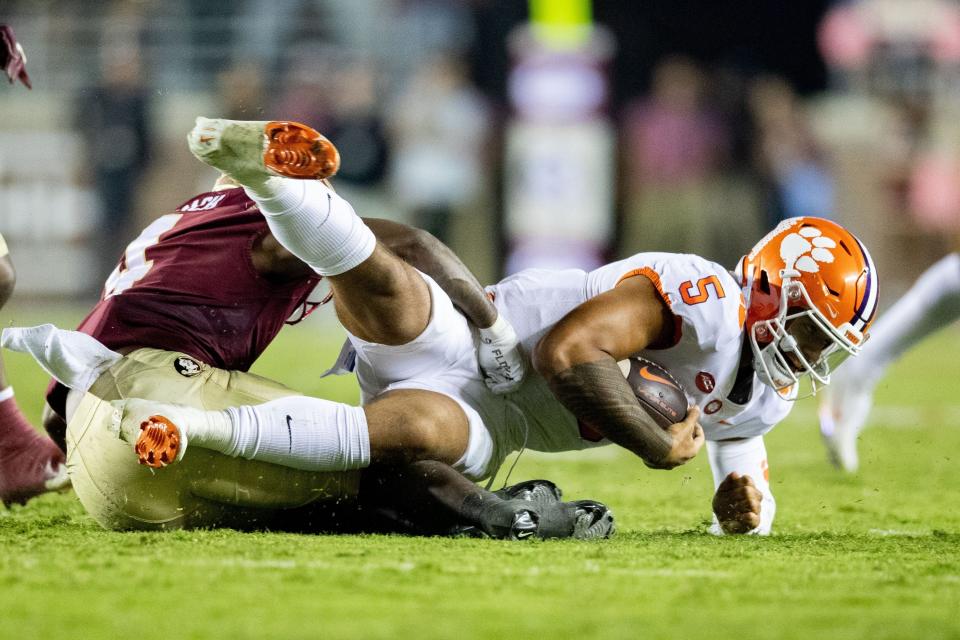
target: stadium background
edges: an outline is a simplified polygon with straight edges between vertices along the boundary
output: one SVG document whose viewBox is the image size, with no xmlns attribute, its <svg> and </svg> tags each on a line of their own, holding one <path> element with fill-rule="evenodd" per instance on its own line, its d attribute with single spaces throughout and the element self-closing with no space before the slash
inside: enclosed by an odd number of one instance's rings
<svg viewBox="0 0 960 640">
<path fill-rule="evenodd" d="M 206 186 L 213 175 L 190 158 L 182 139 L 196 115 L 305 120 L 327 132 L 344 148 L 344 170 L 338 183 L 366 214 L 400 218 L 438 230 L 486 282 L 531 262 L 563 261 L 581 266 L 644 249 L 672 249 L 704 254 L 731 265 L 773 221 L 800 212 L 833 216 L 852 227 L 872 248 L 889 293 L 896 293 L 951 245 L 960 212 L 957 124 L 960 29 L 954 2 L 864 1 L 853 17 L 847 5 L 817 0 L 798 2 L 595 2 L 593 36 L 575 26 L 525 29 L 529 18 L 577 25 L 591 19 L 588 2 L 346 0 L 263 2 L 52 2 L 7 0 L 0 8 L 0 19 L 13 26 L 26 48 L 34 91 L 6 89 L 0 102 L 0 229 L 20 256 L 20 295 L 83 297 L 94 295 L 119 246 L 152 219 Z"/>
<path fill-rule="evenodd" d="M 255 119 L 301 119 L 329 133 L 342 149 L 345 167 L 337 184 L 361 213 L 423 224 L 448 241 L 485 282 L 530 263 L 584 266 L 643 249 L 698 252 L 731 266 L 774 221 L 798 213 L 833 216 L 866 240 L 882 273 L 884 308 L 926 267 L 954 248 L 960 215 L 960 6 L 949 0 L 772 1 L 633 1 L 410 0 L 82 1 L 4 0 L 0 14 L 25 46 L 33 88 L 0 86 L 0 231 L 7 239 L 20 277 L 14 299 L 0 314 L 2 324 L 77 323 L 125 245 L 146 223 L 209 185 L 215 176 L 189 156 L 183 139 L 197 115 Z M 314 636 L 303 624 L 322 620 L 332 637 L 497 637 L 520 632 L 557 637 L 628 637 L 645 628 L 651 637 L 957 637 L 959 508 L 952 454 L 960 444 L 955 386 L 960 355 L 951 329 L 896 366 L 878 391 L 879 409 L 862 449 L 864 469 L 845 479 L 828 467 L 816 435 L 814 405 L 807 401 L 767 439 L 780 511 L 774 540 L 715 540 L 705 535 L 711 474 L 702 458 L 678 474 L 648 474 L 620 451 L 520 459 L 514 478 L 544 475 L 558 480 L 572 497 L 596 496 L 615 505 L 622 532 L 603 547 L 554 543 L 515 548 L 474 541 L 399 540 L 381 537 L 323 539 L 211 532 L 163 536 L 100 533 L 68 493 L 0 513 L 0 637 L 116 637 L 153 603 L 136 598 L 147 590 L 159 601 L 182 602 L 184 592 L 204 594 L 180 605 L 179 630 L 193 637 Z M 328 310 L 282 336 L 255 370 L 307 392 L 353 401 L 357 392 L 349 380 L 323 384 L 315 378 L 335 353 L 339 335 Z M 21 404 L 31 419 L 38 419 L 44 375 L 24 357 L 6 360 Z M 142 637 L 167 637 L 168 627 L 140 628 Z"/>
</svg>

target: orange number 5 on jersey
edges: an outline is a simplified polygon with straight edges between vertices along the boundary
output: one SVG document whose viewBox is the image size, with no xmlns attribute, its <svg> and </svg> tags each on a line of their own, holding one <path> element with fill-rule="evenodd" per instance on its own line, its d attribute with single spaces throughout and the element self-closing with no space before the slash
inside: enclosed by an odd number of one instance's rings
<svg viewBox="0 0 960 640">
<path fill-rule="evenodd" d="M 691 281 L 686 281 L 680 284 L 679 289 L 682 300 L 688 304 L 698 304 L 707 300 L 710 292 L 707 286 L 712 285 L 717 298 L 725 298 L 725 293 L 716 275 L 712 275 L 698 280 L 696 284 L 696 290 L 695 294 L 691 295 L 691 289 L 695 288 Z"/>
</svg>

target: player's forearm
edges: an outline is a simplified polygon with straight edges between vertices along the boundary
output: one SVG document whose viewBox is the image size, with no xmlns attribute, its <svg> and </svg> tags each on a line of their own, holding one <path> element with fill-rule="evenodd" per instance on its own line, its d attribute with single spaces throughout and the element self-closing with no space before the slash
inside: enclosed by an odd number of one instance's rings
<svg viewBox="0 0 960 640">
<path fill-rule="evenodd" d="M 578 418 L 614 442 L 633 452 L 652 465 L 657 466 L 670 454 L 672 443 L 670 436 L 649 417 L 639 404 L 615 361 L 609 357 L 592 362 L 581 363 L 545 376 L 551 389 L 560 402 Z"/>
<path fill-rule="evenodd" d="M 479 282 L 453 251 L 428 232 L 390 221 L 367 219 L 367 223 L 380 241 L 402 259 L 434 279 L 469 320 L 479 328 L 488 328 L 497 320 L 498 310 L 488 298 Z"/>
</svg>

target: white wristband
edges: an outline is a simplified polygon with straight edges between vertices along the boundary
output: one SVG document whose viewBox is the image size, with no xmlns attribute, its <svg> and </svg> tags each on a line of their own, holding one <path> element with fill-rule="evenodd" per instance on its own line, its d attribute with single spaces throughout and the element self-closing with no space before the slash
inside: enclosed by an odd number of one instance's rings
<svg viewBox="0 0 960 640">
<path fill-rule="evenodd" d="M 0 403 L 14 397 L 14 390 L 12 386 L 8 386 L 0 391 Z"/>
<path fill-rule="evenodd" d="M 502 315 L 498 314 L 497 318 L 493 324 L 489 327 L 479 329 L 480 336 L 483 341 L 488 344 L 508 337 L 512 328 L 508 321 Z"/>
</svg>

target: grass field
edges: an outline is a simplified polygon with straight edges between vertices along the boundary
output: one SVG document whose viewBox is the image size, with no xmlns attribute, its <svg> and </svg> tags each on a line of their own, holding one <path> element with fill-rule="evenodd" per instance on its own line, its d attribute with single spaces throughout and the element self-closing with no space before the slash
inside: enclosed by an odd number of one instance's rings
<svg viewBox="0 0 960 640">
<path fill-rule="evenodd" d="M 773 487 L 779 503 L 775 537 L 765 538 L 716 538 L 706 533 L 712 484 L 705 456 L 674 472 L 651 472 L 632 456 L 612 448 L 578 455 L 522 455 L 511 481 L 539 476 L 557 480 L 568 497 L 596 497 L 613 506 L 620 530 L 610 541 L 583 543 L 572 541 L 513 543 L 486 540 L 409 538 L 397 536 L 311 536 L 218 530 L 154 534 L 102 532 L 85 514 L 71 493 L 51 495 L 0 513 L 0 638 L 265 638 L 913 638 L 960 638 L 960 467 L 960 348 L 953 328 L 908 355 L 881 384 L 874 424 L 861 441 L 862 472 L 846 477 L 827 466 L 815 424 L 813 404 L 806 400 L 767 438 Z M 328 323 L 316 322 L 284 333 L 255 369 L 301 390 L 352 401 L 358 395 L 349 378 L 324 386 L 317 378 L 340 346 Z M 22 406 L 36 420 L 45 377 L 28 359 L 10 353 L 6 360 Z M 73 311 L 42 312 L 21 307 L 0 314 L 3 324 L 43 321 L 48 314 L 66 327 L 79 319 Z"/>
</svg>

